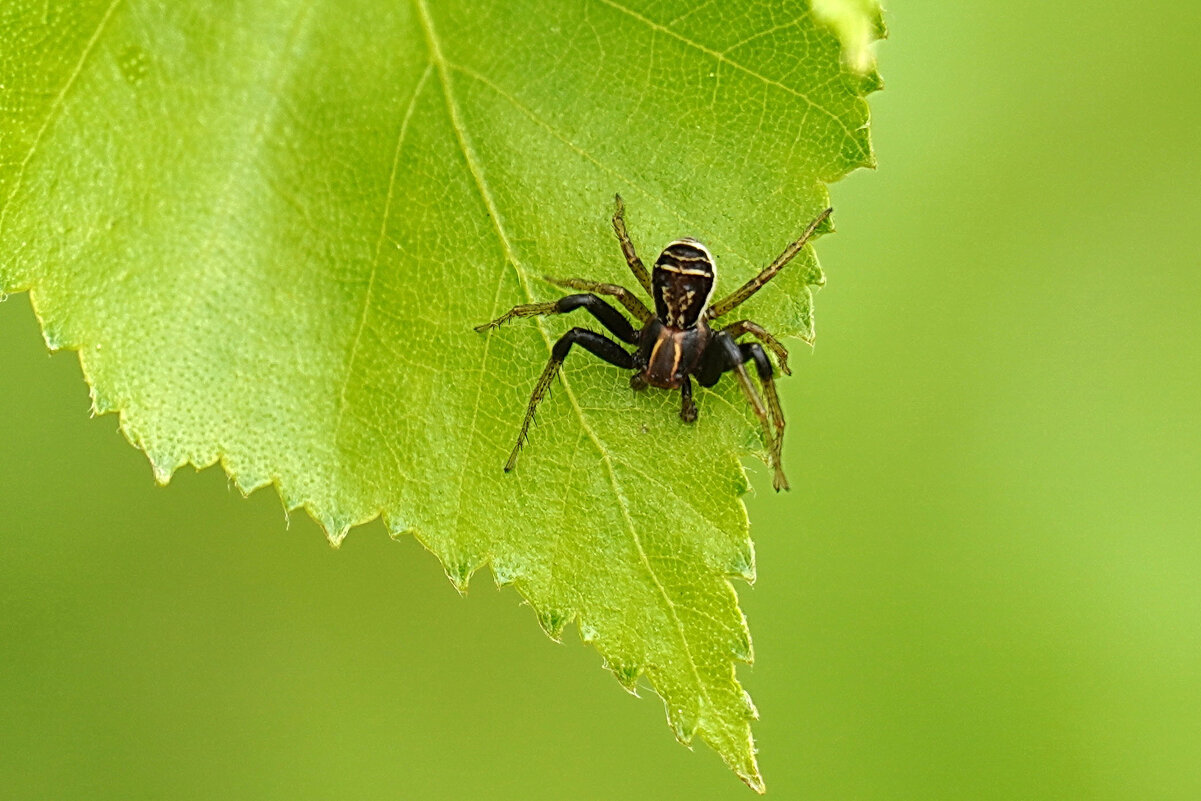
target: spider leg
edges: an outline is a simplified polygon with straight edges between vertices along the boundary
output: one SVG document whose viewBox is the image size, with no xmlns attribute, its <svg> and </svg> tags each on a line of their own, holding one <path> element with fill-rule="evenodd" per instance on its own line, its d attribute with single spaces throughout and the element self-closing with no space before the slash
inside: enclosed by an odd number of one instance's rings
<svg viewBox="0 0 1201 801">
<path fill-rule="evenodd" d="M 589 312 L 617 338 L 629 344 L 635 344 L 638 340 L 638 332 L 627 319 L 611 306 L 599 297 L 590 293 L 565 296 L 554 302 L 525 304 L 514 307 L 500 317 L 490 322 L 475 327 L 476 332 L 498 327 L 515 318 L 560 314 L 567 313 L 582 308 Z"/>
<path fill-rule="evenodd" d="M 708 312 L 709 318 L 717 318 L 731 311 L 751 297 L 785 267 L 802 249 L 821 223 L 825 221 L 832 212 L 832 208 L 827 208 L 811 221 L 800 238 L 789 245 L 770 265 L 731 294 L 716 303 L 711 305 Z"/>
<path fill-rule="evenodd" d="M 571 278 L 556 278 L 547 276 L 543 279 L 558 287 L 581 290 L 607 296 L 613 297 L 620 303 L 635 317 L 645 325 L 653 318 L 652 313 L 640 299 L 626 288 L 619 285 L 590 281 L 585 279 Z"/>
<path fill-rule="evenodd" d="M 629 236 L 625 225 L 624 216 L 625 206 L 621 197 L 618 193 L 615 197 L 615 209 L 612 221 L 613 228 L 624 256 L 631 271 L 647 293 L 653 297 L 653 292 L 651 279 L 642 261 L 637 255 L 633 244 Z"/>
<path fill-rule="evenodd" d="M 603 360 L 624 369 L 633 369 L 634 365 L 633 357 L 616 343 L 600 334 L 583 328 L 572 328 L 558 340 L 553 347 L 551 356 L 536 384 L 529 401 L 517 441 L 504 467 L 505 472 L 511 471 L 515 466 L 520 450 L 525 442 L 538 405 L 545 397 L 556 374 L 574 344 L 578 344 Z"/>
<path fill-rule="evenodd" d="M 768 413 L 775 430 L 774 447 L 772 459 L 776 469 L 776 473 L 773 485 L 776 490 L 788 489 L 788 484 L 781 468 L 782 451 L 785 423 L 782 409 L 774 382 L 772 366 L 763 349 L 757 342 L 738 346 L 745 361 L 754 361 L 767 405 Z"/>
<path fill-rule="evenodd" d="M 698 383 L 706 387 L 713 386 L 724 372 L 732 372 L 761 425 L 769 453 L 769 462 L 774 471 L 773 486 L 777 491 L 790 488 L 781 466 L 784 423 L 782 411 L 774 385 L 771 364 L 761 346 L 756 343 L 739 345 L 726 331 L 717 331 L 706 352 L 697 374 Z M 754 362 L 767 399 L 766 403 L 754 385 L 745 367 L 747 361 Z"/>
<path fill-rule="evenodd" d="M 769 332 L 751 320 L 740 320 L 726 326 L 721 330 L 728 333 L 736 339 L 744 334 L 751 334 L 775 354 L 781 371 L 786 375 L 791 375 L 791 371 L 787 364 L 788 352 L 784 345 Z"/>
<path fill-rule="evenodd" d="M 690 377 L 685 375 L 681 388 L 681 406 L 680 417 L 684 422 L 691 423 L 696 421 L 698 414 L 697 407 L 693 399 L 692 390 L 692 385 Z"/>
</svg>

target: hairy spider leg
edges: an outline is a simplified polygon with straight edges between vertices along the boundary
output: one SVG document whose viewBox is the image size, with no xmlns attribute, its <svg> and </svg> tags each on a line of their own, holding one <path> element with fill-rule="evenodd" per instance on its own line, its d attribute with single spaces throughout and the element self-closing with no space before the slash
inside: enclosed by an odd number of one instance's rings
<svg viewBox="0 0 1201 801">
<path fill-rule="evenodd" d="M 552 354 L 531 395 L 517 441 L 504 467 L 506 473 L 514 469 L 520 450 L 525 442 L 538 405 L 545 397 L 554 378 L 569 352 L 573 344 L 578 344 L 603 360 L 623 369 L 633 369 L 634 363 L 633 356 L 611 340 L 598 333 L 581 328 L 572 328 L 556 342 L 552 349 Z"/>
<path fill-rule="evenodd" d="M 749 334 L 753 336 L 774 353 L 778 361 L 780 370 L 786 375 L 791 375 L 791 371 L 787 364 L 788 352 L 784 345 L 769 332 L 756 323 L 750 320 L 740 320 L 725 326 L 721 330 L 728 333 L 736 339 L 745 334 Z"/>
<path fill-rule="evenodd" d="M 800 238 L 792 243 L 766 268 L 730 295 L 710 306 L 708 316 L 712 318 L 717 318 L 731 311 L 751 297 L 785 267 L 803 248 L 820 224 L 826 220 L 832 212 L 832 208 L 827 208 L 811 221 Z"/>
<path fill-rule="evenodd" d="M 683 421 L 689 423 L 695 422 L 698 416 L 698 412 L 697 407 L 693 399 L 693 393 L 691 379 L 688 375 L 685 375 L 680 388 L 681 396 L 681 407 L 680 416 Z"/>
<path fill-rule="evenodd" d="M 545 276 L 544 280 L 558 287 L 581 290 L 615 298 L 621 304 L 644 325 L 649 322 L 653 315 L 645 304 L 635 295 L 623 286 L 575 278 L 558 278 Z"/>
<path fill-rule="evenodd" d="M 740 345 L 726 331 L 717 331 L 705 355 L 705 359 L 696 375 L 699 383 L 705 387 L 712 387 L 724 372 L 732 372 L 760 422 L 769 453 L 769 462 L 774 471 L 773 487 L 778 491 L 790 488 L 782 469 L 782 435 L 784 424 L 782 412 L 772 378 L 772 367 L 761 347 L 755 343 Z M 768 399 L 766 404 L 756 389 L 744 365 L 748 361 L 755 361 L 760 380 Z"/>
<path fill-rule="evenodd" d="M 620 194 L 615 194 L 615 209 L 612 221 L 613 228 L 624 256 L 631 271 L 647 293 L 653 297 L 653 288 L 651 278 L 645 266 L 637 254 L 627 231 L 624 218 L 625 206 Z"/>
<path fill-rule="evenodd" d="M 637 344 L 640 334 L 624 316 L 595 294 L 573 294 L 552 302 L 526 304 L 513 307 L 503 315 L 490 322 L 474 327 L 480 332 L 503 325 L 512 319 L 517 318 L 567 313 L 582 308 L 589 312 L 607 329 L 619 339 L 630 344 Z"/>
<path fill-rule="evenodd" d="M 788 483 L 781 468 L 783 440 L 785 425 L 783 413 L 778 394 L 775 387 L 772 366 L 763 349 L 758 343 L 744 343 L 739 346 L 744 361 L 754 361 L 767 405 L 768 412 L 775 429 L 772 458 L 775 468 L 773 483 L 775 490 L 788 489 Z"/>
</svg>

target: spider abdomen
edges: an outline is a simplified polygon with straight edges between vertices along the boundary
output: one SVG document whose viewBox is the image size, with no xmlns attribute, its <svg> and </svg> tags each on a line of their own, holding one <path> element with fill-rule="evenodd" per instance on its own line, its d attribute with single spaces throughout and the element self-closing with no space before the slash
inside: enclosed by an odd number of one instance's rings
<svg viewBox="0 0 1201 801">
<path fill-rule="evenodd" d="M 689 329 L 698 323 L 704 314 L 715 285 L 716 271 L 712 256 L 704 245 L 694 239 L 682 239 L 671 243 L 663 250 L 656 262 L 652 275 L 652 292 L 655 303 L 656 317 L 666 325 L 680 329 Z"/>
<path fill-rule="evenodd" d="M 677 388 L 681 386 L 686 376 L 694 371 L 707 345 L 711 331 L 707 323 L 702 322 L 689 328 L 673 328 L 654 319 L 643 331 L 640 342 L 637 363 L 643 365 L 641 374 L 648 385 L 661 388 Z"/>
</svg>

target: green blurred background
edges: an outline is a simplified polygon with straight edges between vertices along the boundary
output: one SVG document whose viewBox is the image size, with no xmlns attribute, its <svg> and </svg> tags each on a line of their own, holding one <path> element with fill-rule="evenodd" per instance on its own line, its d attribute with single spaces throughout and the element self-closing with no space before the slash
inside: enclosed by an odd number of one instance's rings
<svg viewBox="0 0 1201 801">
<path fill-rule="evenodd" d="M 888 14 L 892 37 L 879 49 L 887 90 L 871 98 L 880 168 L 832 187 L 840 232 L 818 246 L 831 280 L 819 297 L 819 346 L 783 385 L 792 425 L 786 452 L 795 491 L 776 498 L 759 466 L 751 509 L 760 580 L 741 594 L 755 636 L 757 665 L 739 672 L 763 713 L 756 735 L 771 797 L 794 799 L 1201 799 L 1201 329 L 1195 309 L 1201 294 L 1201 64 L 1194 41 L 1201 17 L 1196 4 L 893 3 Z M 219 471 L 179 474 L 168 490 L 154 487 L 146 460 L 121 439 L 112 416 L 93 420 L 74 355 L 47 356 L 26 297 L 0 305 L 0 798 L 34 798 L 694 798 L 751 798 L 713 754 L 675 745 L 654 696 L 631 700 L 574 635 L 551 644 L 512 590 L 497 591 L 482 574 L 464 600 L 414 541 L 390 542 L 379 523 L 354 532 L 337 552 L 305 516 L 286 517 L 269 491 L 243 500 Z"/>
</svg>

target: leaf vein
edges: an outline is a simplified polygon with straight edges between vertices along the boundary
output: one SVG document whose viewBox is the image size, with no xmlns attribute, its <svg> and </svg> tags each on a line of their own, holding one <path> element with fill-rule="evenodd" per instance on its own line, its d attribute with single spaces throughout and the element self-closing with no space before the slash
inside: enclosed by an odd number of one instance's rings
<svg viewBox="0 0 1201 801">
<path fill-rule="evenodd" d="M 437 70 L 445 104 L 458 147 L 489 215 L 505 255 L 505 261 L 516 266 L 510 242 L 502 227 L 496 207 L 478 166 L 474 153 L 466 139 L 465 130 L 457 104 L 454 99 L 447 67 L 425 0 L 414 0 L 414 5 L 422 26 L 430 59 Z M 486 368 L 493 336 L 486 336 L 468 433 L 464 440 L 464 462 L 472 453 L 477 435 L 485 381 L 489 374 Z M 461 471 L 456 494 L 456 520 L 462 520 L 463 498 L 467 471 Z M 490 316 L 495 317 L 505 274 L 503 263 L 499 271 Z M 545 339 L 546 335 L 539 320 L 538 327 Z"/>
<path fill-rule="evenodd" d="M 532 300 L 533 295 L 529 288 L 528 277 L 513 253 L 510 239 L 501 222 L 499 213 L 474 151 L 467 143 L 465 128 L 451 89 L 448 73 L 450 66 L 443 56 L 425 0 L 414 0 L 422 23 L 433 60 L 438 70 L 458 143 L 489 214 L 500 242 L 528 298 Z M 618 506 L 641 562 L 664 603 L 668 614 L 675 626 L 684 652 L 700 693 L 710 708 L 713 702 L 701 677 L 680 614 L 650 561 L 629 511 L 629 502 L 618 482 L 612 460 L 606 447 L 589 424 L 566 377 L 560 373 L 564 390 L 577 414 L 582 428 L 596 447 L 606 467 L 609 482 L 618 501 Z M 544 325 L 539 320 L 536 325 L 549 350 L 552 345 Z"/>
<path fill-rule="evenodd" d="M 483 75 L 468 67 L 448 62 L 448 68 L 461 73 L 483 84 L 565 145 L 572 151 L 605 172 L 623 182 L 657 203 L 680 222 L 686 229 L 696 230 L 697 226 L 661 197 L 615 169 L 604 163 L 561 133 L 558 129 L 538 115 L 514 96 Z M 715 235 L 711 235 L 710 240 L 729 255 L 750 262 L 744 255 L 736 251 Z"/>
<path fill-rule="evenodd" d="M 1 233 L 12 201 L 20 190 L 27 167 L 40 145 L 43 138 L 51 126 L 60 108 L 79 77 L 88 58 L 98 42 L 117 8 L 122 0 L 113 0 L 98 24 L 96 29 L 85 46 L 81 55 L 72 72 L 51 104 L 41 126 L 36 134 L 29 150 L 19 165 L 13 186 L 0 209 L 0 231 Z"/>
<path fill-rule="evenodd" d="M 737 61 L 730 59 L 725 53 L 713 49 L 680 34 L 674 30 L 612 0 L 596 0 L 643 23 L 655 31 L 660 31 L 676 39 L 686 45 L 694 48 L 708 55 L 721 63 L 725 63 L 768 85 L 776 87 L 796 97 L 825 114 L 837 123 L 850 138 L 854 139 L 854 134 L 839 115 L 816 102 L 806 94 L 795 88 L 767 76 Z"/>
<path fill-rule="evenodd" d="M 341 386 L 334 428 L 335 449 L 337 449 L 347 404 L 348 387 L 353 377 L 362 335 L 364 331 L 379 267 L 382 245 L 387 237 L 387 229 L 395 194 L 396 181 L 401 156 L 411 120 L 421 94 L 433 68 L 432 62 L 426 68 L 415 87 L 403 116 L 398 133 L 387 191 L 381 218 L 380 230 L 375 246 L 371 268 L 358 321 L 347 364 L 346 373 Z"/>
</svg>

